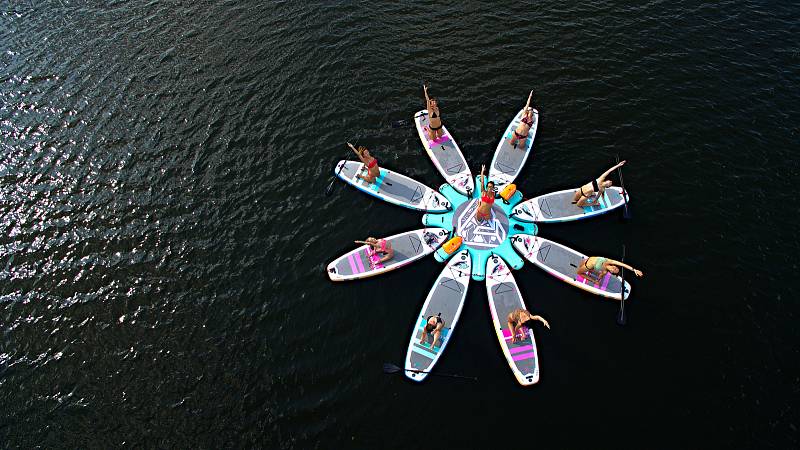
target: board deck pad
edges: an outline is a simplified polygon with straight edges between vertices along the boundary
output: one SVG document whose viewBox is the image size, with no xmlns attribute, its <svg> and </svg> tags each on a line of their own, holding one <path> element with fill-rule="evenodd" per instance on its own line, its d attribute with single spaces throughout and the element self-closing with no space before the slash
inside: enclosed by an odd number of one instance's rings
<svg viewBox="0 0 800 450">
<path fill-rule="evenodd" d="M 429 140 L 429 123 L 427 110 L 423 110 L 416 113 L 414 117 L 417 130 L 420 138 L 427 153 L 436 167 L 449 184 L 461 194 L 470 195 L 474 190 L 474 183 L 470 169 L 459 147 L 445 126 L 442 127 L 443 135 L 434 141 Z"/>
<path fill-rule="evenodd" d="M 489 171 L 489 180 L 494 181 L 498 191 L 502 190 L 505 185 L 513 182 L 519 174 L 530 155 L 538 126 L 539 115 L 537 110 L 534 108 L 533 113 L 534 122 L 529 131 L 525 148 L 522 150 L 518 140 L 516 149 L 510 143 L 511 137 L 521 121 L 524 110 L 522 110 L 515 116 L 503 134 L 495 152 Z"/>
<path fill-rule="evenodd" d="M 521 234 L 516 236 L 513 242 L 514 247 L 527 259 L 562 280 L 595 294 L 620 301 L 622 289 L 622 281 L 620 277 L 607 273 L 599 283 L 592 282 L 577 274 L 577 269 L 588 256 L 560 244 L 535 236 Z M 630 295 L 630 285 L 626 282 L 626 289 L 625 298 Z"/>
<path fill-rule="evenodd" d="M 535 384 L 539 379 L 539 368 L 538 355 L 533 330 L 528 328 L 524 339 L 518 339 L 517 342 L 511 343 L 511 332 L 508 328 L 507 317 L 513 311 L 520 308 L 527 309 L 518 286 L 507 264 L 499 257 L 494 255 L 488 259 L 486 266 L 487 286 L 487 293 L 494 326 L 502 350 L 519 383 L 523 385 Z"/>
<path fill-rule="evenodd" d="M 558 191 L 529 199 L 515 207 L 515 215 L 519 220 L 533 222 L 561 222 L 577 220 L 603 214 L 624 205 L 625 201 L 622 194 L 622 189 L 618 187 L 611 187 L 606 189 L 598 204 L 580 207 L 573 203 L 575 189 Z"/>
<path fill-rule="evenodd" d="M 380 175 L 373 183 L 369 183 L 357 177 L 364 167 L 363 163 L 355 161 L 348 161 L 342 160 L 336 166 L 334 171 L 339 178 L 362 191 L 397 205 L 426 212 L 445 212 L 451 208 L 449 202 L 443 195 L 415 180 L 387 169 L 380 168 Z"/>
<path fill-rule="evenodd" d="M 468 251 L 462 250 L 452 257 L 437 279 L 428 295 L 413 329 L 406 356 L 405 369 L 410 369 L 427 371 L 431 370 L 449 341 L 451 334 L 459 319 L 466 295 L 471 273 L 471 259 Z M 431 348 L 433 337 L 423 331 L 428 317 L 439 315 L 444 323 L 441 333 L 440 341 L 436 347 Z M 405 370 L 406 376 L 415 381 L 422 381 L 427 374 L 416 372 L 412 372 Z"/>
<path fill-rule="evenodd" d="M 394 250 L 394 256 L 382 264 L 382 267 L 372 267 L 369 256 L 369 246 L 363 245 L 352 251 L 338 258 L 329 264 L 327 270 L 330 280 L 337 281 L 365 278 L 399 268 L 424 256 L 431 253 L 442 244 L 448 235 L 446 230 L 439 228 L 428 228 L 406 232 L 385 238 Z"/>
</svg>

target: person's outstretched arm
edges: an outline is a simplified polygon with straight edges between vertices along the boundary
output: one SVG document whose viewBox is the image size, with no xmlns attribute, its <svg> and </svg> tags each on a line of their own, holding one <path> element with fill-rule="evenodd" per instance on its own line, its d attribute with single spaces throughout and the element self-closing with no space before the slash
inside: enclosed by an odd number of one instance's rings
<svg viewBox="0 0 800 450">
<path fill-rule="evenodd" d="M 542 317 L 538 315 L 534 315 L 536 316 L 531 317 L 531 320 L 537 320 L 543 323 L 543 324 L 546 328 L 550 329 L 550 326 L 548 322 Z"/>
<path fill-rule="evenodd" d="M 623 166 L 626 162 L 627 161 L 623 160 L 606 171 L 597 179 L 598 183 L 598 185 L 602 184 L 602 183 L 608 175 L 619 167 Z"/>
<path fill-rule="evenodd" d="M 635 276 L 641 277 L 643 276 L 643 272 L 637 269 L 636 269 L 629 265 L 615 260 L 610 259 L 607 261 L 617 266 L 619 266 L 627 269 L 632 271 L 637 275 Z"/>
<path fill-rule="evenodd" d="M 423 85 L 425 98 L 426 100 L 426 110 L 427 108 L 429 113 L 431 112 L 429 108 L 430 108 L 430 99 L 427 91 L 427 87 L 424 83 Z"/>
<path fill-rule="evenodd" d="M 526 103 L 525 108 L 526 110 L 529 106 L 530 108 L 530 103 L 532 96 L 533 90 L 531 90 L 531 91 L 528 98 Z"/>
<path fill-rule="evenodd" d="M 350 143 L 348 141 L 348 146 L 355 152 L 359 159 L 362 163 L 366 164 L 365 158 L 363 158 L 363 157 L 359 151 Z"/>
</svg>

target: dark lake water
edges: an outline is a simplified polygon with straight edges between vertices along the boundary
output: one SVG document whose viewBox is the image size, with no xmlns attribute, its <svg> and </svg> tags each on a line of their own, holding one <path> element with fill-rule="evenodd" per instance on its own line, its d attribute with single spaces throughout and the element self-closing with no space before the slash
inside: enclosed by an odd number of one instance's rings
<svg viewBox="0 0 800 450">
<path fill-rule="evenodd" d="M 205 448 L 256 447 L 283 449 L 476 448 L 795 448 L 800 440 L 800 344 L 797 277 L 800 248 L 795 190 L 800 170 L 800 4 L 780 1 L 494 2 L 24 1 L 0 1 L 0 421 L 0 448 Z M 618 257 L 625 243 L 628 261 L 646 273 L 633 283 L 627 327 L 616 325 L 617 305 L 561 283 L 529 263 L 515 274 L 529 307 L 549 320 L 553 330 L 536 329 L 541 368 L 541 383 L 524 389 L 516 383 L 496 343 L 483 283 L 473 282 L 459 325 L 436 370 L 479 377 L 478 383 L 433 376 L 420 385 L 381 371 L 383 362 L 402 364 L 412 325 L 441 265 L 430 258 L 372 280 L 333 284 L 324 267 L 362 238 L 419 228 L 422 214 L 380 202 L 338 182 L 331 198 L 324 195 L 336 160 L 349 157 L 346 141 L 369 146 L 382 164 L 434 187 L 444 182 L 423 150 L 410 118 L 423 107 L 422 82 L 426 80 L 473 171 L 490 162 L 500 135 L 532 89 L 541 119 L 533 154 L 515 183 L 527 197 L 573 187 L 604 171 L 621 155 L 634 219 L 623 222 L 617 214 L 579 223 L 540 226 L 539 235 L 590 253 Z"/>
</svg>

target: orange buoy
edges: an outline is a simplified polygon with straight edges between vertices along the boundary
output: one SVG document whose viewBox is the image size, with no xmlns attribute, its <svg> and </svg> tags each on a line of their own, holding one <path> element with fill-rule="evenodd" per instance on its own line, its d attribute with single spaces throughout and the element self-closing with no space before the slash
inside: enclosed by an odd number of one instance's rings
<svg viewBox="0 0 800 450">
<path fill-rule="evenodd" d="M 500 195 L 505 201 L 509 201 L 513 196 L 516 192 L 516 185 L 514 184 L 509 184 L 501 191 Z"/>
<path fill-rule="evenodd" d="M 459 236 L 456 236 L 448 240 L 443 246 L 444 253 L 451 254 L 458 250 L 462 244 L 463 239 Z"/>
</svg>

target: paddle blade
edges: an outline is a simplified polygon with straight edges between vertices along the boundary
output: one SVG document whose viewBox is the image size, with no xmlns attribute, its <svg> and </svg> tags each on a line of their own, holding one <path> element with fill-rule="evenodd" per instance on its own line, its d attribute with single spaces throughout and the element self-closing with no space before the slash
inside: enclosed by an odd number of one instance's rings
<svg viewBox="0 0 800 450">
<path fill-rule="evenodd" d="M 617 317 L 617 324 L 621 326 L 622 326 L 626 325 L 627 321 L 624 310 L 624 307 L 620 307 L 619 313 Z"/>
<path fill-rule="evenodd" d="M 624 207 L 623 216 L 624 219 L 626 220 L 630 220 L 632 217 L 629 204 L 626 203 Z"/>
<path fill-rule="evenodd" d="M 403 369 L 393 364 L 389 363 L 384 363 L 383 366 L 383 372 L 388 374 L 395 373 Z"/>
<path fill-rule="evenodd" d="M 333 179 L 326 189 L 325 194 L 326 197 L 328 197 L 332 194 L 334 187 L 334 180 Z"/>
</svg>

